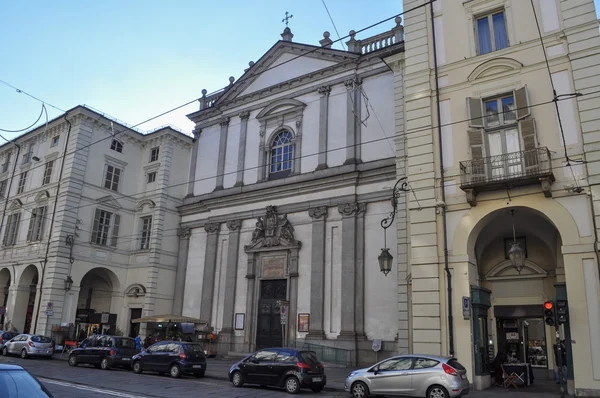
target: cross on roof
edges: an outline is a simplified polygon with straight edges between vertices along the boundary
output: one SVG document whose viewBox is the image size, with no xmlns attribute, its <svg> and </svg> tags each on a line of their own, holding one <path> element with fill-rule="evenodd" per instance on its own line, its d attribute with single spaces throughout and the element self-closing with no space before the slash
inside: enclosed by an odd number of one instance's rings
<svg viewBox="0 0 600 398">
<path fill-rule="evenodd" d="M 286 28 L 288 25 L 289 19 L 290 19 L 294 16 L 292 15 L 287 15 L 289 14 L 286 10 L 285 14 L 285 18 L 281 20 L 286 24 Z"/>
</svg>

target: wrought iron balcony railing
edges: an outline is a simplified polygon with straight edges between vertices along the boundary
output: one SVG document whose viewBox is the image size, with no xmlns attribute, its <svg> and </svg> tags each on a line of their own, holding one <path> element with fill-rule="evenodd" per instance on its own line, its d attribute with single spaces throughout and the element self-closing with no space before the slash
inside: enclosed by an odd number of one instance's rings
<svg viewBox="0 0 600 398">
<path fill-rule="evenodd" d="M 550 152 L 546 146 L 529 150 L 504 154 L 460 162 L 461 184 L 461 189 L 481 191 L 493 190 L 510 186 L 528 185 L 545 180 L 555 181 L 552 169 Z"/>
</svg>

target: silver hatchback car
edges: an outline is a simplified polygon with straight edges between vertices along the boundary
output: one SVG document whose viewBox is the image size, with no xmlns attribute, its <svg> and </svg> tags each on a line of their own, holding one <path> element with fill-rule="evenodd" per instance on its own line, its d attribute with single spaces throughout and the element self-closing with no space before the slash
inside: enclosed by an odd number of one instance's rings
<svg viewBox="0 0 600 398">
<path fill-rule="evenodd" d="M 51 358 L 54 352 L 54 349 L 51 338 L 41 335 L 19 334 L 6 343 L 2 349 L 2 354 L 5 355 L 14 354 L 19 355 L 24 359 L 30 356 L 42 356 Z"/>
<path fill-rule="evenodd" d="M 355 398 L 367 398 L 370 394 L 377 395 L 392 395 L 416 397 L 439 398 L 461 397 L 468 394 L 470 387 L 465 368 L 454 358 L 427 355 L 407 354 L 386 359 L 370 367 L 354 371 L 347 378 L 345 384 L 345 390 L 351 393 Z"/>
</svg>

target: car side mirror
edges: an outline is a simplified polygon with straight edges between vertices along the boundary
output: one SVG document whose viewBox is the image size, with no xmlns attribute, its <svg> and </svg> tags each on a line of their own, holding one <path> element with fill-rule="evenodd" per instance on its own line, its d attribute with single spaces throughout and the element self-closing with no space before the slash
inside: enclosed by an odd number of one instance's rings
<svg viewBox="0 0 600 398">
<path fill-rule="evenodd" d="M 250 362 L 254 363 L 255 364 L 261 363 L 260 362 L 260 360 L 256 359 L 258 358 L 252 357 L 250 360 Z"/>
</svg>

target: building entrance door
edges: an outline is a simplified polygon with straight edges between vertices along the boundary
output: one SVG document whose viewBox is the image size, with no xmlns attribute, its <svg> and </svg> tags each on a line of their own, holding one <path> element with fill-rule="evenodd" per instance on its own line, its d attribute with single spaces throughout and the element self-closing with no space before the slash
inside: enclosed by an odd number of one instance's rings
<svg viewBox="0 0 600 398">
<path fill-rule="evenodd" d="M 283 341 L 281 320 L 280 317 L 280 307 L 277 302 L 279 300 L 286 300 L 287 290 L 287 280 L 283 279 L 281 280 L 262 280 L 260 286 L 260 298 L 258 304 L 257 337 L 256 348 L 259 349 L 269 347 L 280 347 Z"/>
</svg>

